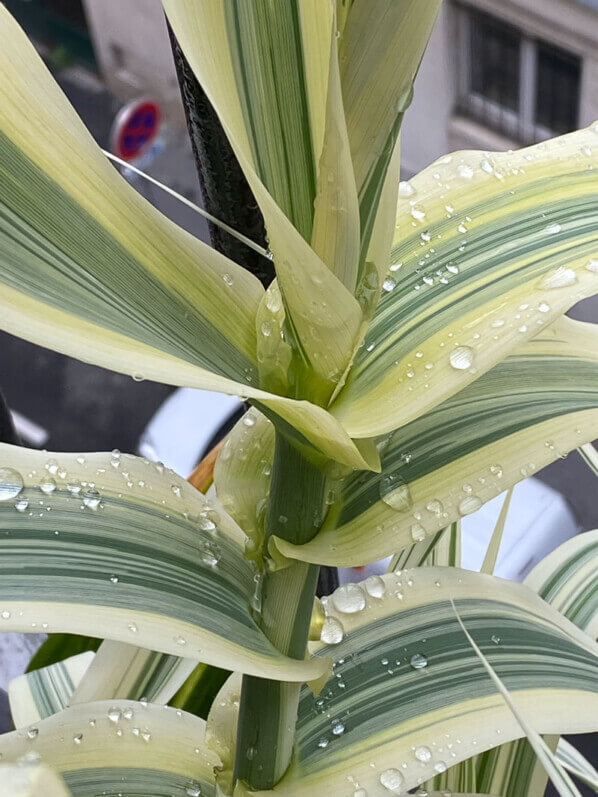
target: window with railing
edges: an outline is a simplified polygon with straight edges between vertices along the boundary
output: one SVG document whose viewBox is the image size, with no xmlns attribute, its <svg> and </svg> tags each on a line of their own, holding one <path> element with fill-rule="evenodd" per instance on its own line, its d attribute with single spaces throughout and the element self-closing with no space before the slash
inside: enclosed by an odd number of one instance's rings
<svg viewBox="0 0 598 797">
<path fill-rule="evenodd" d="M 548 42 L 531 36 L 498 18 L 465 6 L 458 6 L 460 68 L 459 81 L 458 111 L 511 138 L 528 144 L 575 129 L 578 123 L 582 63 L 580 58 Z"/>
</svg>

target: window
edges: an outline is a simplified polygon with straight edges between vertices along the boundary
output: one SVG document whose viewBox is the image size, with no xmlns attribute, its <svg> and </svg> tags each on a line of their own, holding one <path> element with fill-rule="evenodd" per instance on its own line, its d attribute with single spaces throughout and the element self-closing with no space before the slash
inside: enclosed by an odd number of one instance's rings
<svg viewBox="0 0 598 797">
<path fill-rule="evenodd" d="M 459 15 L 461 67 L 460 72 L 459 111 L 514 139 L 529 143 L 577 128 L 581 75 L 581 63 L 579 58 L 542 40 L 533 38 L 514 27 L 492 16 L 460 6 Z"/>
</svg>

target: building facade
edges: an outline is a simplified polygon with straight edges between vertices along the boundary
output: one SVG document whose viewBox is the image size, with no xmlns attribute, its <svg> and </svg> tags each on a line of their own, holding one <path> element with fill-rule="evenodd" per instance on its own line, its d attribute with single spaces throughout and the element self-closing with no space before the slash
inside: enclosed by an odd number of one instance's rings
<svg viewBox="0 0 598 797">
<path fill-rule="evenodd" d="M 445 0 L 416 81 L 413 103 L 406 116 L 403 131 L 403 171 L 409 177 L 448 151 L 463 149 L 502 150 L 524 146 L 588 124 L 598 119 L 598 0 L 499 0 Z"/>
</svg>

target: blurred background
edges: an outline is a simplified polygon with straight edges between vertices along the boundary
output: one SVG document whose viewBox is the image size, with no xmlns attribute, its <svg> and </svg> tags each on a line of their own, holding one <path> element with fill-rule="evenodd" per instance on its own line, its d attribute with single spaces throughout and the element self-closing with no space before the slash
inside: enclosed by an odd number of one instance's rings
<svg viewBox="0 0 598 797">
<path fill-rule="evenodd" d="M 445 0 L 415 85 L 415 98 L 404 123 L 402 169 L 405 180 L 447 152 L 462 149 L 501 150 L 519 147 L 586 125 L 598 118 L 598 0 Z M 25 28 L 101 147 L 114 149 L 114 124 L 124 105 L 148 97 L 158 105 L 161 116 L 159 134 L 136 164 L 198 205 L 202 200 L 188 137 L 166 25 L 159 0 L 6 0 L 6 5 Z M 173 388 L 140 381 L 81 363 L 0 333 L 0 383 L 25 444 L 57 450 L 120 450 L 136 453 L 143 430 Z M 576 452 L 541 472 L 540 479 L 562 493 L 579 529 L 598 528 L 598 503 L 594 498 L 595 483 Z M 128 176 L 138 189 L 165 213 L 205 241 L 209 231 L 203 219 L 167 194 L 132 174 Z M 578 305 L 571 314 L 585 320 L 598 321 L 598 298 Z"/>
</svg>

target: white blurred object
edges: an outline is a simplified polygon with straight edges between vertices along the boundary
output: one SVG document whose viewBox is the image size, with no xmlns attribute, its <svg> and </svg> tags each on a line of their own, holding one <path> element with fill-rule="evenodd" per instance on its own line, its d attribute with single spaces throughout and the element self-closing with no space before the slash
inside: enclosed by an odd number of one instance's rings
<svg viewBox="0 0 598 797">
<path fill-rule="evenodd" d="M 189 388 L 181 388 L 173 392 L 160 407 L 147 426 L 140 439 L 139 450 L 140 454 L 154 461 L 160 461 L 183 477 L 188 477 L 198 463 L 199 459 L 215 433 L 241 404 L 237 397 Z"/>
<path fill-rule="evenodd" d="M 579 526 L 565 499 L 557 491 L 534 478 L 529 478 L 515 485 L 494 573 L 504 578 L 521 581 L 534 565 L 563 542 L 579 532 Z M 162 405 L 145 430 L 139 448 L 141 454 L 153 460 L 160 460 L 183 476 L 189 475 L 215 432 L 240 405 L 239 398 L 187 388 L 181 388 L 174 392 Z M 481 509 L 462 519 L 462 567 L 476 571 L 480 568 L 505 497 L 504 493 L 485 504 Z M 359 581 L 370 575 L 384 573 L 390 562 L 390 558 L 359 568 L 339 568 L 340 582 Z"/>
</svg>

